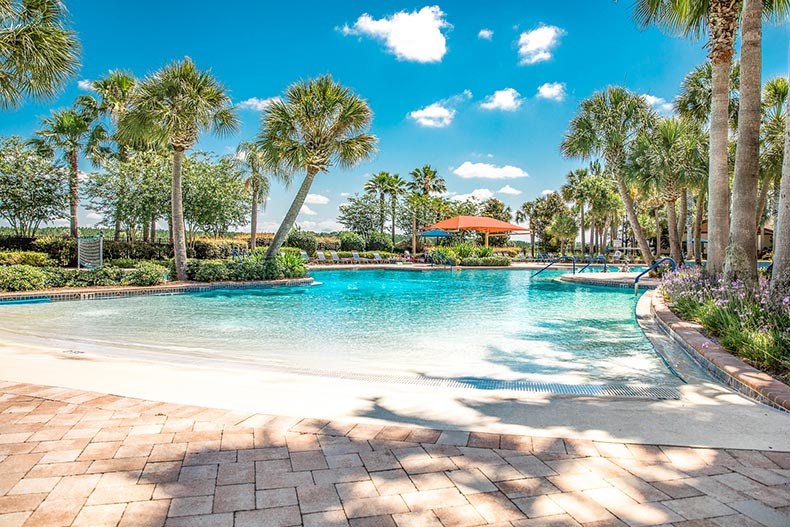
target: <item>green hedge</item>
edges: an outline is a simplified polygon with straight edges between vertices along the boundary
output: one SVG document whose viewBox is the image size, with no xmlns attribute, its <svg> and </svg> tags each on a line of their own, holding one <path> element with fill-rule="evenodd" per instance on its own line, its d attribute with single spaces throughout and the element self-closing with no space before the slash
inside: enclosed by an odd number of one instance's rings
<svg viewBox="0 0 790 527">
<path fill-rule="evenodd" d="M 307 276 L 307 269 L 303 261 L 298 255 L 287 253 L 285 256 L 279 256 L 274 259 L 246 259 L 242 261 L 218 260 L 201 260 L 193 259 L 188 261 L 187 266 L 188 279 L 201 282 L 274 280 L 285 278 L 299 278 Z"/>
<path fill-rule="evenodd" d="M 351 232 L 343 232 L 340 236 L 340 246 L 343 251 L 364 251 L 366 247 L 365 239 L 359 234 Z"/>
<path fill-rule="evenodd" d="M 460 265 L 473 267 L 476 266 L 511 266 L 511 258 L 498 256 L 500 257 L 489 256 L 491 257 L 475 258 L 465 258 L 461 260 Z"/>
<path fill-rule="evenodd" d="M 305 251 L 310 255 L 314 255 L 316 252 L 318 244 L 316 236 L 311 232 L 299 230 L 292 230 L 287 237 L 286 242 L 288 246 L 297 248 Z"/>
<path fill-rule="evenodd" d="M 130 285 L 135 286 L 146 286 L 157 285 L 165 282 L 169 271 L 160 265 L 145 262 L 140 264 L 133 271 L 129 272 L 109 266 L 91 270 L 64 269 L 56 267 L 38 268 L 27 265 L 16 265 L 0 267 L 0 290 L 9 292 L 39 290 L 43 289 L 63 287 L 114 286 Z"/>
<path fill-rule="evenodd" d="M 47 253 L 34 251 L 0 251 L 0 265 L 27 265 L 35 267 L 48 267 L 58 264 Z"/>
</svg>

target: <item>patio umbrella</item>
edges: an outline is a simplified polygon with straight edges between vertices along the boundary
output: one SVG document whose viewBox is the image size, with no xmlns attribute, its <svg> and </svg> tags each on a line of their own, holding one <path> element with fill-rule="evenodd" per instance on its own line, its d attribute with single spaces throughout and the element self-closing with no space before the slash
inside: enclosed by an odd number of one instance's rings
<svg viewBox="0 0 790 527">
<path fill-rule="evenodd" d="M 423 237 L 436 237 L 436 243 L 438 246 L 438 238 L 443 237 L 451 237 L 451 234 L 444 231 L 438 229 L 434 229 L 429 231 L 418 234 L 418 236 Z"/>
<path fill-rule="evenodd" d="M 489 235 L 506 235 L 513 232 L 521 232 L 528 233 L 530 229 L 520 226 L 511 224 L 494 218 L 478 216 L 457 216 L 423 228 L 427 230 L 440 229 L 444 231 L 452 231 L 471 230 L 485 233 L 485 245 L 488 246 L 488 241 Z"/>
</svg>

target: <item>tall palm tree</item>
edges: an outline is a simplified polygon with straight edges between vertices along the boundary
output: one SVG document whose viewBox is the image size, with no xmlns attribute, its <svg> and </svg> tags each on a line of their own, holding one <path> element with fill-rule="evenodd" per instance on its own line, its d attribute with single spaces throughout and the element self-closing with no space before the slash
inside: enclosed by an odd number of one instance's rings
<svg viewBox="0 0 790 527">
<path fill-rule="evenodd" d="M 0 0 L 0 86 L 0 107 L 5 109 L 17 107 L 27 97 L 39 100 L 54 96 L 66 81 L 77 73 L 80 66 L 79 56 L 80 47 L 76 32 L 68 28 L 66 8 L 60 0 Z"/>
<path fill-rule="evenodd" d="M 581 233 L 581 249 L 582 257 L 585 253 L 585 208 L 588 197 L 585 192 L 586 188 L 583 181 L 590 176 L 590 172 L 586 169 L 577 169 L 568 173 L 566 176 L 567 183 L 562 186 L 560 192 L 565 201 L 573 201 L 578 209 L 580 217 L 579 226 Z"/>
<path fill-rule="evenodd" d="M 373 174 L 369 180 L 365 183 L 364 188 L 365 192 L 372 195 L 378 195 L 379 199 L 379 227 L 382 234 L 384 233 L 386 200 L 387 188 L 390 176 L 388 172 L 383 171 L 376 174 Z"/>
<path fill-rule="evenodd" d="M 784 153 L 782 168 L 782 175 L 779 193 L 778 209 L 774 232 L 774 247 L 773 268 L 771 278 L 771 300 L 777 306 L 782 306 L 785 298 L 790 295 L 790 118 L 785 118 Z M 790 114 L 790 102 L 789 100 L 787 113 Z"/>
<path fill-rule="evenodd" d="M 394 247 L 395 241 L 395 226 L 398 200 L 400 196 L 406 194 L 407 182 L 398 174 L 390 174 L 387 179 L 385 187 L 386 191 L 390 198 L 391 228 L 391 237 Z"/>
<path fill-rule="evenodd" d="M 439 177 L 437 171 L 429 165 L 424 165 L 423 167 L 412 170 L 409 174 L 414 179 L 407 184 L 410 191 L 422 193 L 423 195 L 438 194 L 444 193 L 447 189 L 446 182 L 443 178 Z"/>
<path fill-rule="evenodd" d="M 372 120 L 372 112 L 366 101 L 332 79 L 329 74 L 317 78 L 295 83 L 288 87 L 282 100 L 272 103 L 264 110 L 261 130 L 257 143 L 262 153 L 263 165 L 266 171 L 289 184 L 298 172 L 305 172 L 305 177 L 266 254 L 267 258 L 275 256 L 294 224 L 315 177 L 322 172 L 327 172 L 334 165 L 344 168 L 350 168 L 371 157 L 375 151 L 377 139 L 366 132 Z"/>
<path fill-rule="evenodd" d="M 119 135 L 125 139 L 157 140 L 167 142 L 173 150 L 171 192 L 171 216 L 177 280 L 186 280 L 186 246 L 182 196 L 182 164 L 185 152 L 194 145 L 202 131 L 209 131 L 219 134 L 233 133 L 238 127 L 238 121 L 225 89 L 210 72 L 198 70 L 191 59 L 187 57 L 182 61 L 173 62 L 151 75 L 141 82 L 133 97 L 130 110 L 119 122 Z"/>
<path fill-rule="evenodd" d="M 535 203 L 527 201 L 522 204 L 520 208 L 515 211 L 515 221 L 518 223 L 522 223 L 529 222 L 530 236 L 531 257 L 535 258 L 535 234 L 531 219 L 535 210 Z"/>
<path fill-rule="evenodd" d="M 762 225 L 770 188 L 775 185 L 777 194 L 782 174 L 782 165 L 784 153 L 785 109 L 788 99 L 788 80 L 783 77 L 777 77 L 767 82 L 764 88 L 762 122 L 761 128 L 762 144 L 760 155 L 761 185 L 758 200 L 756 219 L 758 229 Z"/>
<path fill-rule="evenodd" d="M 108 136 L 104 127 L 97 120 L 97 113 L 89 109 L 66 109 L 53 111 L 50 117 L 42 119 L 42 127 L 34 133 L 35 137 L 30 141 L 38 150 L 51 156 L 55 155 L 56 150 L 61 151 L 69 169 L 70 231 L 72 237 L 78 237 L 79 176 L 79 158 L 81 154 L 96 162 L 107 152 L 104 144 Z"/>
<path fill-rule="evenodd" d="M 241 167 L 244 172 L 249 173 L 249 177 L 245 180 L 245 187 L 251 191 L 252 197 L 251 216 L 250 247 L 252 251 L 256 248 L 257 236 L 257 227 L 259 203 L 263 203 L 264 209 L 270 190 L 270 181 L 266 174 L 262 171 L 262 162 L 260 152 L 255 142 L 241 142 L 236 149 L 236 162 Z"/>
<path fill-rule="evenodd" d="M 565 157 L 574 157 L 589 158 L 593 156 L 601 156 L 605 162 L 605 170 L 615 181 L 625 208 L 629 223 L 638 243 L 643 260 L 647 263 L 653 263 L 652 255 L 637 216 L 632 195 L 626 184 L 624 171 L 627 154 L 636 136 L 649 125 L 655 117 L 642 97 L 623 88 L 611 86 L 604 91 L 597 92 L 591 97 L 581 102 L 579 112 L 571 121 L 561 145 L 562 152 Z"/>
<path fill-rule="evenodd" d="M 556 216 L 547 228 L 547 232 L 559 240 L 560 244 L 560 253 L 565 255 L 565 243 L 574 239 L 578 233 L 578 227 L 572 216 L 564 214 Z"/>
<path fill-rule="evenodd" d="M 682 117 L 696 122 L 705 127 L 709 124 L 712 102 L 712 66 L 709 60 L 698 66 L 686 75 L 681 83 L 681 88 L 673 103 L 674 110 Z M 729 126 L 732 131 L 736 131 L 739 105 L 740 71 L 740 61 L 733 60 L 729 78 L 729 106 L 728 110 L 729 118 Z"/>
</svg>

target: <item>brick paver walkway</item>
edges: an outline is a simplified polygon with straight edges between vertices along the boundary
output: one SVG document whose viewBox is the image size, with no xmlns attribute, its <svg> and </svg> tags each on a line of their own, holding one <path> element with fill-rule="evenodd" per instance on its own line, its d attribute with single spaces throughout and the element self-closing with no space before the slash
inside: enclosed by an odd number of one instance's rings
<svg viewBox="0 0 790 527">
<path fill-rule="evenodd" d="M 782 527 L 790 526 L 790 453 L 668 447 L 353 424 L 242 413 L 150 401 L 58 388 L 0 382 L 0 526 L 113 526 L 168 527 L 327 526 L 588 526 L 654 525 L 735 527 L 760 525 Z"/>
</svg>

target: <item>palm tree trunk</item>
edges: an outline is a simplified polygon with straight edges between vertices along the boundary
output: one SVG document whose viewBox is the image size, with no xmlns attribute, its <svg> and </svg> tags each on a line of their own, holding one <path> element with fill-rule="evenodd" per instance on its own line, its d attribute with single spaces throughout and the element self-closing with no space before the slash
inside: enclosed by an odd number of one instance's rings
<svg viewBox="0 0 790 527">
<path fill-rule="evenodd" d="M 666 212 L 668 217 L 670 254 L 670 257 L 678 264 L 680 264 L 682 259 L 681 254 L 680 239 L 678 235 L 678 227 L 676 205 L 675 200 L 671 199 L 665 201 Z"/>
<path fill-rule="evenodd" d="M 120 219 L 116 218 L 115 222 L 114 231 L 114 238 L 113 236 L 114 241 L 120 241 L 120 236 L 122 225 L 122 223 Z"/>
<path fill-rule="evenodd" d="M 384 235 L 385 223 L 385 211 L 386 207 L 385 198 L 385 193 L 380 191 L 380 233 Z"/>
<path fill-rule="evenodd" d="M 767 204 L 768 196 L 770 188 L 773 182 L 773 177 L 767 175 L 761 186 L 757 204 L 756 221 L 756 227 L 759 228 L 762 224 L 763 217 Z"/>
<path fill-rule="evenodd" d="M 254 251 L 256 247 L 258 206 L 258 183 L 255 178 L 252 183 L 252 200 L 251 221 L 250 244 L 250 250 Z"/>
<path fill-rule="evenodd" d="M 656 225 L 656 245 L 655 258 L 660 260 L 662 247 L 660 216 L 659 213 L 659 209 L 657 206 L 654 210 L 655 221 Z"/>
<path fill-rule="evenodd" d="M 580 217 L 581 239 L 581 255 L 584 259 L 585 249 L 585 238 L 584 215 L 584 203 L 582 203 L 580 207 Z"/>
<path fill-rule="evenodd" d="M 683 187 L 680 192 L 680 204 L 678 208 L 677 225 L 678 239 L 682 252 L 682 241 L 686 236 L 688 231 L 687 227 L 688 205 L 688 193 L 687 188 Z M 689 244 L 690 240 L 687 240 L 686 247 L 686 252 L 690 251 L 690 246 Z"/>
<path fill-rule="evenodd" d="M 153 218 L 150 221 L 150 231 L 151 241 L 152 243 L 156 243 L 156 220 L 157 219 Z"/>
<path fill-rule="evenodd" d="M 696 265 L 701 265 L 703 253 L 702 248 L 701 229 L 704 218 L 705 200 L 706 190 L 704 186 L 700 191 L 696 201 L 696 205 L 694 229 L 693 238 L 694 236 L 694 255 Z"/>
<path fill-rule="evenodd" d="M 173 157 L 172 172 L 171 200 L 172 220 L 172 232 L 174 247 L 175 264 L 177 280 L 182 281 L 187 279 L 186 267 L 187 265 L 187 258 L 182 196 L 182 161 L 185 150 L 175 149 Z"/>
<path fill-rule="evenodd" d="M 416 228 L 417 230 L 416 214 L 413 214 L 412 219 L 412 258 L 416 253 Z"/>
<path fill-rule="evenodd" d="M 393 194 L 391 197 L 391 237 L 394 249 L 395 241 L 395 225 L 396 219 L 397 201 L 397 197 Z"/>
<path fill-rule="evenodd" d="M 624 205 L 629 223 L 639 246 L 642 257 L 644 262 L 649 265 L 653 263 L 653 258 L 646 238 L 639 222 L 635 209 L 633 199 L 626 185 L 621 168 L 617 166 L 615 177 L 620 195 Z"/>
<path fill-rule="evenodd" d="M 76 150 L 72 150 L 68 152 L 68 159 L 70 168 L 69 181 L 70 209 L 70 232 L 72 237 L 76 239 L 79 235 L 78 226 L 78 205 L 79 201 L 78 184 L 78 155 Z"/>
<path fill-rule="evenodd" d="M 708 192 L 708 247 L 707 270 L 714 275 L 722 273 L 729 232 L 729 200 L 728 137 L 729 97 L 729 79 L 731 64 L 731 58 L 727 60 L 712 61 L 712 91 L 710 137 Z"/>
<path fill-rule="evenodd" d="M 782 168 L 782 176 L 779 191 L 779 198 L 773 239 L 774 247 L 773 268 L 771 278 L 771 300 L 777 306 L 781 306 L 785 298 L 790 295 L 790 118 L 785 120 L 784 156 Z M 788 111 L 790 111 L 790 101 L 788 101 Z"/>
<path fill-rule="evenodd" d="M 755 283 L 757 279 L 757 252 L 756 229 L 754 216 L 757 205 L 757 191 L 759 172 L 759 153 L 761 110 L 761 63 L 762 59 L 761 46 L 762 0 L 744 0 L 741 27 L 741 55 L 740 100 L 738 116 L 738 136 L 736 152 L 733 191 L 732 221 L 729 234 L 730 242 L 726 253 L 725 275 L 730 282 L 740 278 L 749 283 Z"/>
<path fill-rule="evenodd" d="M 264 257 L 269 258 L 275 257 L 278 253 L 285 240 L 287 235 L 292 229 L 311 187 L 313 181 L 318 172 L 310 167 L 301 186 L 295 197 L 293 202 L 286 215 L 279 227 Z"/>
<path fill-rule="evenodd" d="M 144 242 L 148 242 L 150 241 L 149 236 L 149 229 L 150 225 L 149 222 L 145 221 L 143 223 L 143 240 Z"/>
</svg>

